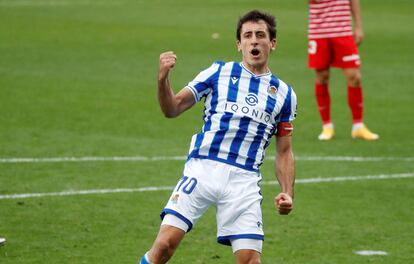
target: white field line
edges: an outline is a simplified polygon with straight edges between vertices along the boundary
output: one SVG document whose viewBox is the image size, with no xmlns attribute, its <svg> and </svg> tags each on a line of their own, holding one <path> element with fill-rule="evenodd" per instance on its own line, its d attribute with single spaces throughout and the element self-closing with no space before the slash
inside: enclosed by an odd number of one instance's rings
<svg viewBox="0 0 414 264">
<path fill-rule="evenodd" d="M 355 254 L 363 256 L 370 256 L 377 255 L 384 256 L 388 255 L 388 253 L 384 251 L 370 250 L 363 250 L 361 251 L 354 251 Z"/>
<path fill-rule="evenodd" d="M 142 156 L 120 157 L 95 157 L 91 156 L 89 157 L 51 157 L 31 158 L 33 157 L 25 158 L 0 158 L 0 163 L 46 163 L 69 162 L 86 162 L 107 161 L 136 161 L 140 162 L 157 161 L 185 160 L 186 160 L 186 156 L 160 156 L 150 157 Z"/>
<path fill-rule="evenodd" d="M 0 158 L 0 163 L 47 163 L 70 162 L 93 162 L 132 161 L 141 162 L 164 161 L 183 161 L 188 158 L 185 156 L 155 156 L 151 157 L 147 156 L 132 156 L 116 157 L 118 156 L 110 157 L 86 156 L 84 157 L 38 157 L 4 158 Z M 399 161 L 410 162 L 414 161 L 414 157 L 383 157 L 379 156 L 375 157 L 349 156 L 297 156 L 294 158 L 298 161 L 337 161 L 360 162 L 370 162 L 393 161 Z M 274 157 L 266 157 L 266 160 L 274 160 Z"/>
<path fill-rule="evenodd" d="M 0 200 L 11 199 L 17 199 L 30 198 L 52 196 L 73 196 L 77 195 L 98 194 L 122 193 L 143 192 L 148 192 L 169 190 L 170 192 L 175 186 L 154 186 L 152 187 L 130 188 L 104 189 L 80 190 L 74 190 L 58 192 L 42 193 L 11 194 L 0 195 Z M 323 183 L 330 182 L 358 181 L 371 180 L 400 179 L 409 178 L 414 178 L 414 173 L 402 173 L 400 174 L 382 174 L 378 175 L 358 176 L 349 176 L 326 178 L 319 178 L 297 179 L 295 184 Z M 264 181 L 260 184 L 265 185 L 276 185 L 278 181 Z"/>
<path fill-rule="evenodd" d="M 167 190 L 171 190 L 175 187 L 167 186 L 161 186 L 159 187 L 153 187 L 131 188 L 106 189 L 77 190 L 79 191 L 74 190 L 58 192 L 42 193 L 32 193 L 20 194 L 0 195 L 0 200 L 5 199 L 10 199 L 31 198 L 37 197 L 56 196 L 72 196 L 76 195 L 97 194 L 101 194 L 120 193 L 141 192 L 158 191 Z"/>
</svg>

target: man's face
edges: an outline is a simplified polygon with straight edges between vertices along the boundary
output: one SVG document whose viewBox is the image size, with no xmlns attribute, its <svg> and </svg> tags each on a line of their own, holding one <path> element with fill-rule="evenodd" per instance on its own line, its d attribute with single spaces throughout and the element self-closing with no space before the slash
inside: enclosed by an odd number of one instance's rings
<svg viewBox="0 0 414 264">
<path fill-rule="evenodd" d="M 267 66 L 268 58 L 270 53 L 276 46 L 276 39 L 270 40 L 269 35 L 267 28 L 267 24 L 262 20 L 256 22 L 252 21 L 247 22 L 242 25 L 240 36 L 240 41 L 237 41 L 238 50 L 242 52 L 243 56 L 243 62 L 248 64 L 244 66 L 251 67 L 257 70 L 266 67 L 267 71 Z"/>
</svg>

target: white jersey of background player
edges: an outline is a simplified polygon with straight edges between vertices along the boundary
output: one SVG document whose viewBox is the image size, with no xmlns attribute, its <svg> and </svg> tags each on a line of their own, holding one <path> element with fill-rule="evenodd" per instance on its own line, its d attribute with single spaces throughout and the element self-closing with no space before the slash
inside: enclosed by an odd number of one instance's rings
<svg viewBox="0 0 414 264">
<path fill-rule="evenodd" d="M 291 87 L 273 75 L 268 68 L 269 55 L 276 46 L 276 28 L 274 16 L 254 10 L 240 18 L 237 29 L 237 48 L 243 55 L 242 63 L 228 62 L 216 62 L 201 73 L 175 96 L 167 78 L 178 57 L 171 51 L 160 54 L 160 63 L 158 87 L 158 97 L 162 111 L 168 117 L 176 117 L 205 97 L 204 123 L 201 132 L 193 136 L 188 157 L 182 177 L 179 181 L 161 215 L 163 219 L 158 236 L 150 250 L 141 258 L 140 263 L 166 263 L 171 257 L 185 235 L 210 206 L 216 206 L 217 215 L 217 239 L 219 243 L 232 246 L 237 263 L 259 263 L 264 238 L 261 208 L 262 197 L 259 185 L 261 178 L 259 169 L 263 162 L 266 148 L 274 134 L 277 138 L 276 174 L 282 190 L 275 198 L 275 204 L 281 214 L 288 214 L 293 208 L 294 158 L 291 146 L 293 127 L 291 123 L 295 117 L 296 107 L 296 96 Z"/>
</svg>

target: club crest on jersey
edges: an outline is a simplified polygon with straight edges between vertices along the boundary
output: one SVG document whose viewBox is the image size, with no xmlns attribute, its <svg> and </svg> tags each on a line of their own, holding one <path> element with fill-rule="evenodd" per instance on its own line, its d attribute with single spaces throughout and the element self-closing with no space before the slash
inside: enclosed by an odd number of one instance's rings
<svg viewBox="0 0 414 264">
<path fill-rule="evenodd" d="M 179 194 L 174 194 L 171 198 L 170 200 L 175 204 L 177 203 L 179 198 Z"/>
<path fill-rule="evenodd" d="M 254 106 L 258 104 L 258 97 L 253 93 L 249 93 L 245 98 L 246 103 L 251 106 Z"/>
<path fill-rule="evenodd" d="M 276 88 L 278 87 L 273 86 L 269 86 L 268 88 L 268 92 L 270 96 L 275 97 L 278 89 Z"/>
</svg>

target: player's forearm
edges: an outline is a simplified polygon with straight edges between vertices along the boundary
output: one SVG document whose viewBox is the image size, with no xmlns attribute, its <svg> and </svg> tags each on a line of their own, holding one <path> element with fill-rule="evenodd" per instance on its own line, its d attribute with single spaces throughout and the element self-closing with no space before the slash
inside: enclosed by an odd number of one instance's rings
<svg viewBox="0 0 414 264">
<path fill-rule="evenodd" d="M 169 118 L 176 117 L 178 114 L 177 105 L 174 93 L 171 87 L 167 76 L 163 76 L 160 74 L 158 81 L 158 99 L 161 109 L 165 116 Z"/>
<path fill-rule="evenodd" d="M 353 17 L 355 29 L 356 28 L 362 29 L 362 21 L 360 8 L 360 4 L 359 0 L 350 0 L 351 6 L 352 17 Z"/>
<path fill-rule="evenodd" d="M 158 75 L 158 98 L 160 106 L 162 111 L 166 117 L 175 117 L 179 114 L 178 107 L 179 103 L 178 103 L 175 95 L 170 85 L 168 77 L 171 70 L 176 64 L 177 56 L 172 51 L 168 51 L 160 54 L 160 61 Z"/>
<path fill-rule="evenodd" d="M 294 155 L 291 149 L 290 149 L 288 150 L 287 150 L 277 154 L 276 161 L 276 175 L 282 191 L 283 192 L 289 194 L 293 199 L 294 193 L 295 174 Z"/>
</svg>

